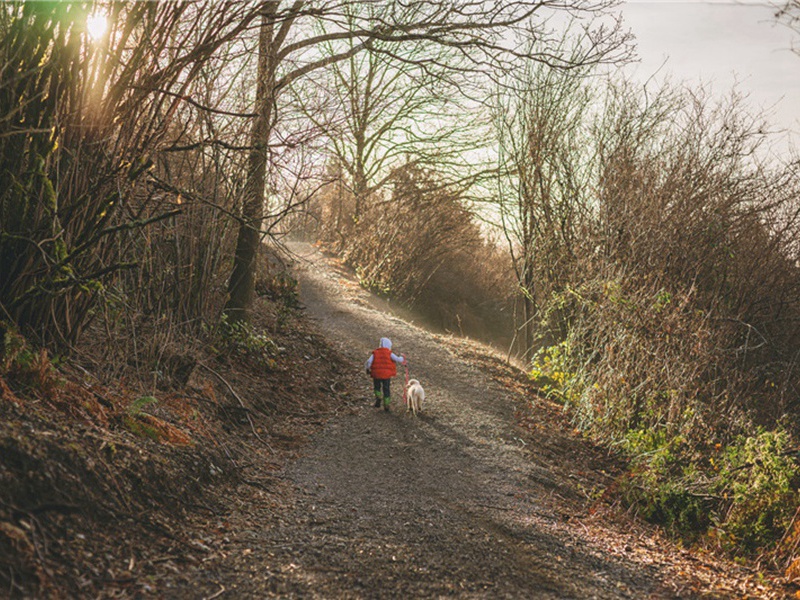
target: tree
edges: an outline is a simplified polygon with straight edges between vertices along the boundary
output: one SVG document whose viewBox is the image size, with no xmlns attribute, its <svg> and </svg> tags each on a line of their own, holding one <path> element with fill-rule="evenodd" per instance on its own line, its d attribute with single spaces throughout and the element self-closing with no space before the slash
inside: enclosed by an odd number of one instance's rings
<svg viewBox="0 0 800 600">
<path fill-rule="evenodd" d="M 800 0 L 786 0 L 775 13 L 776 18 L 792 27 L 796 29 L 800 24 Z"/>
<path fill-rule="evenodd" d="M 382 54 L 403 61 L 401 50 L 406 44 L 424 42 L 437 46 L 452 48 L 465 58 L 456 65 L 436 65 L 495 78 L 512 67 L 512 59 L 521 55 L 566 68 L 581 64 L 616 59 L 626 40 L 617 26 L 610 29 L 600 27 L 591 34 L 592 44 L 586 46 L 581 54 L 564 55 L 547 42 L 545 20 L 538 20 L 539 13 L 549 10 L 574 14 L 598 13 L 614 4 L 611 0 L 587 4 L 576 0 L 555 3 L 548 0 L 474 3 L 427 1 L 404 4 L 392 2 L 370 3 L 371 10 L 357 10 L 363 4 L 344 1 L 323 3 L 270 1 L 261 3 L 260 57 L 259 90 L 256 100 L 257 116 L 252 133 L 260 137 L 253 149 L 232 276 L 230 280 L 227 312 L 235 319 L 246 318 L 252 295 L 256 254 L 264 215 L 264 181 L 260 166 L 274 141 L 281 115 L 276 113 L 282 96 L 289 87 L 316 71 L 349 59 L 364 50 L 380 48 Z M 512 48 L 509 42 L 516 35 L 538 37 L 540 43 L 525 51 Z M 415 63 L 426 65 L 426 57 L 412 58 Z M 323 46 L 334 50 L 323 54 Z"/>
<path fill-rule="evenodd" d="M 244 200 L 240 227 L 229 288 L 228 313 L 235 320 L 244 319 L 243 311 L 252 301 L 255 279 L 255 260 L 261 237 L 261 224 L 263 217 L 263 200 L 268 160 L 268 147 L 271 125 L 276 75 L 277 55 L 275 24 L 279 2 L 263 3 L 258 36 L 258 65 L 256 77 L 256 114 L 252 126 L 248 166 L 243 194 Z M 285 36 L 285 31 L 279 30 L 278 34 Z M 287 27 L 288 19 L 282 26 Z"/>
<path fill-rule="evenodd" d="M 110 278 L 136 265 L 122 258 L 128 233 L 177 214 L 179 206 L 153 213 L 144 181 L 193 80 L 218 48 L 241 35 L 254 17 L 249 6 L 202 1 L 174 3 L 99 3 L 87 2 L 8 2 L 0 12 L 0 303 L 0 317 L 34 334 L 42 341 L 70 347 L 76 341 Z M 92 39 L 87 32 L 87 15 L 106 7 L 110 31 L 101 39 Z"/>
<path fill-rule="evenodd" d="M 377 40 L 365 51 L 332 65 L 313 85 L 324 88 L 327 98 L 326 110 L 307 115 L 326 134 L 335 162 L 344 171 L 342 175 L 354 202 L 352 214 L 348 216 L 352 225 L 359 222 L 367 199 L 386 184 L 392 176 L 393 169 L 409 161 L 436 167 L 441 175 L 448 161 L 458 161 L 463 173 L 467 166 L 465 155 L 475 144 L 476 136 L 469 136 L 475 120 L 462 118 L 471 110 L 459 100 L 466 96 L 460 91 L 472 85 L 457 68 L 460 59 L 450 48 L 428 43 L 424 40 L 405 43 L 403 47 L 383 52 L 392 45 Z M 333 55 L 336 49 L 326 44 L 322 50 L 327 55 Z"/>
<path fill-rule="evenodd" d="M 508 242 L 519 287 L 522 306 L 521 317 L 522 347 L 526 355 L 531 351 L 537 328 L 538 300 L 556 291 L 563 280 L 558 274 L 567 268 L 577 230 L 576 213 L 587 210 L 589 184 L 593 160 L 586 153 L 584 118 L 592 99 L 586 78 L 588 74 L 584 68 L 566 70 L 553 68 L 545 64 L 530 62 L 497 93 L 495 111 L 499 164 L 498 207 L 502 228 Z M 560 257 L 559 262 L 548 262 L 554 256 Z"/>
<path fill-rule="evenodd" d="M 784 2 L 775 13 L 775 17 L 778 22 L 788 27 L 796 33 L 800 33 L 800 0 L 784 0 Z M 800 44 L 794 43 L 792 49 L 793 53 L 800 55 Z"/>
</svg>

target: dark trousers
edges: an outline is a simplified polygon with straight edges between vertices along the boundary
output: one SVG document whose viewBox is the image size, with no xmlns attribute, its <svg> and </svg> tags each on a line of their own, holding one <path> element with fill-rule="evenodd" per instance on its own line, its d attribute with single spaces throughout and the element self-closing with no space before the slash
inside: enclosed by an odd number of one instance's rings
<svg viewBox="0 0 800 600">
<path fill-rule="evenodd" d="M 390 398 L 390 379 L 373 379 L 374 390 L 376 393 L 381 392 L 384 398 Z"/>
</svg>

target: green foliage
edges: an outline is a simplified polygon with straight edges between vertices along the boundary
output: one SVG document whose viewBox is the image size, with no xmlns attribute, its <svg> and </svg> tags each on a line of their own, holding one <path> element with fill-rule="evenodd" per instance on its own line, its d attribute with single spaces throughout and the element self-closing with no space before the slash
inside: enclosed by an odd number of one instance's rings
<svg viewBox="0 0 800 600">
<path fill-rule="evenodd" d="M 709 516 L 709 510 L 711 503 L 706 497 L 699 496 L 688 489 L 685 482 L 679 479 L 662 478 L 652 487 L 644 490 L 644 494 L 637 496 L 642 508 L 641 515 L 648 520 L 663 526 L 686 541 L 695 541 L 706 530 L 710 523 Z"/>
<path fill-rule="evenodd" d="M 265 334 L 256 330 L 249 322 L 239 320 L 231 321 L 227 315 L 223 314 L 220 323 L 219 333 L 223 348 L 226 353 L 253 360 L 259 367 L 274 370 L 277 366 L 276 357 L 279 351 L 278 345 L 269 337 Z"/>
<path fill-rule="evenodd" d="M 152 396 L 143 396 L 138 398 L 128 407 L 127 411 L 129 415 L 134 416 L 138 415 L 142 413 L 144 408 L 148 406 L 157 404 L 158 400 Z"/>
<path fill-rule="evenodd" d="M 739 408 L 751 383 L 729 363 L 730 353 L 724 350 L 725 339 L 707 311 L 698 307 L 694 291 L 669 290 L 648 276 L 640 279 L 603 278 L 602 282 L 587 282 L 575 289 L 552 295 L 541 309 L 549 321 L 566 316 L 566 340 L 540 349 L 534 356 L 529 375 L 543 393 L 562 402 L 578 426 L 594 438 L 621 448 L 630 461 L 628 475 L 622 479 L 622 499 L 639 515 L 662 526 L 687 543 L 707 538 L 729 553 L 746 558 L 761 553 L 778 553 L 777 543 L 787 531 L 800 501 L 800 475 L 788 430 L 776 425 L 770 430 L 753 428 L 751 418 Z M 762 382 L 761 387 L 769 392 L 773 387 Z"/>
<path fill-rule="evenodd" d="M 717 540 L 721 548 L 732 554 L 745 557 L 761 552 L 772 552 L 790 525 L 800 500 L 798 489 L 800 470 L 796 462 L 796 451 L 789 449 L 790 437 L 784 429 L 769 431 L 760 429 L 752 436 L 739 436 L 725 448 L 721 444 L 699 447 L 680 435 L 672 435 L 663 428 L 631 431 L 625 438 L 623 448 L 631 458 L 630 473 L 623 487 L 625 501 L 643 517 L 668 529 L 685 540 L 692 541 L 705 534 Z"/>
<path fill-rule="evenodd" d="M 0 353 L 0 375 L 4 376 L 19 386 L 23 386 L 45 395 L 52 395 L 62 384 L 62 380 L 47 353 L 44 349 L 35 350 L 26 339 L 13 328 L 7 328 L 3 337 Z"/>
<path fill-rule="evenodd" d="M 661 525 L 688 541 L 696 538 L 705 531 L 710 524 L 709 511 L 713 505 L 712 498 L 696 485 L 703 479 L 699 475 L 696 466 L 689 457 L 690 447 L 681 435 L 670 435 L 665 428 L 631 430 L 626 436 L 623 443 L 624 451 L 631 457 L 630 476 L 623 489 L 625 501 L 638 509 L 639 514 L 647 520 Z"/>
<path fill-rule="evenodd" d="M 145 420 L 138 418 L 146 414 L 144 411 L 145 407 L 158 404 L 158 400 L 154 397 L 150 396 L 143 396 L 138 398 L 131 403 L 122 419 L 125 427 L 135 435 L 139 437 L 150 439 L 154 441 L 159 441 L 160 435 L 158 430 Z"/>
<path fill-rule="evenodd" d="M 754 436 L 738 436 L 735 441 L 725 449 L 719 461 L 719 471 L 715 486 L 717 494 L 722 496 L 725 512 L 720 517 L 718 528 L 726 534 L 722 537 L 728 550 L 749 553 L 772 547 L 787 529 L 800 501 L 798 490 L 800 471 L 796 462 L 798 451 L 789 449 L 790 438 L 785 430 L 766 431 L 760 428 Z"/>
<path fill-rule="evenodd" d="M 557 344 L 541 348 L 534 354 L 528 376 L 546 396 L 553 397 L 565 402 L 569 401 L 570 397 L 574 396 L 575 391 L 573 385 L 576 379 L 576 374 L 570 371 L 570 350 L 567 340 Z"/>
<path fill-rule="evenodd" d="M 36 355 L 30 348 L 27 340 L 12 328 L 7 329 L 3 338 L 3 345 L 0 354 L 0 374 L 4 375 L 14 371 L 24 371 L 32 368 Z"/>
<path fill-rule="evenodd" d="M 130 432 L 139 437 L 156 441 L 160 441 L 160 434 L 156 428 L 132 415 L 125 415 L 123 418 L 123 422 L 125 426 Z"/>
</svg>

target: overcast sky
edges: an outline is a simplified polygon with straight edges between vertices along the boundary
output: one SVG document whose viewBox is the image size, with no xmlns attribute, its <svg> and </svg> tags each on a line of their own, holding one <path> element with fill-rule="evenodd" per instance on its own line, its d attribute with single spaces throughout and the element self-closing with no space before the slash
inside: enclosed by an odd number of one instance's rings
<svg viewBox="0 0 800 600">
<path fill-rule="evenodd" d="M 635 68 L 637 78 L 645 79 L 660 69 L 659 75 L 669 73 L 672 79 L 709 83 L 718 94 L 728 94 L 735 83 L 740 92 L 748 94 L 755 110 L 771 113 L 770 121 L 779 128 L 791 130 L 795 148 L 800 146 L 800 58 L 790 47 L 800 45 L 800 35 L 774 22 L 774 9 L 764 2 L 720 0 L 627 0 L 621 7 L 624 20 L 635 36 L 641 62 Z M 778 145 L 779 152 L 784 152 L 788 145 L 785 139 Z"/>
</svg>

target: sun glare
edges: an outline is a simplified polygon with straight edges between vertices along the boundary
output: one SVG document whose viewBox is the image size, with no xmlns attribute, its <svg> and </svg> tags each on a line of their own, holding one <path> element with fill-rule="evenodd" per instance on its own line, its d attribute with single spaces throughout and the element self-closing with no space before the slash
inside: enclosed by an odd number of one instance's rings
<svg viewBox="0 0 800 600">
<path fill-rule="evenodd" d="M 88 34 L 94 40 L 100 40 L 106 32 L 108 27 L 108 23 L 106 17 L 102 15 L 95 14 L 88 17 L 86 25 Z"/>
</svg>

